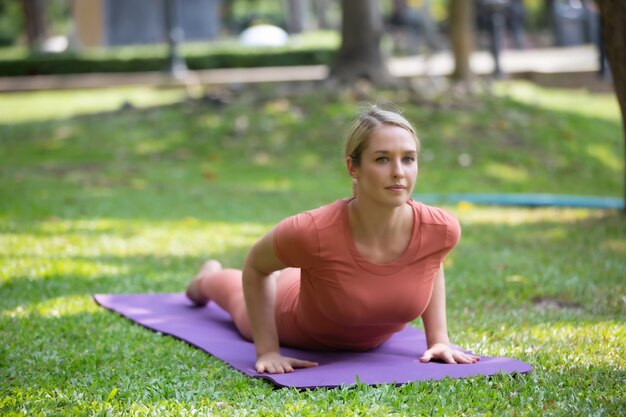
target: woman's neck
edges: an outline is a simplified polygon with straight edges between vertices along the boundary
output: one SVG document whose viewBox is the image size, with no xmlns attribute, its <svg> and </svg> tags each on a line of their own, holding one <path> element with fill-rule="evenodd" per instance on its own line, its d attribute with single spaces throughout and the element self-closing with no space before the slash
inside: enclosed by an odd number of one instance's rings
<svg viewBox="0 0 626 417">
<path fill-rule="evenodd" d="M 369 241 L 383 241 L 389 238 L 394 238 L 400 233 L 412 230 L 413 218 L 412 206 L 406 204 L 396 207 L 386 207 L 371 203 L 366 200 L 356 197 L 348 202 L 350 225 L 354 236 Z"/>
</svg>

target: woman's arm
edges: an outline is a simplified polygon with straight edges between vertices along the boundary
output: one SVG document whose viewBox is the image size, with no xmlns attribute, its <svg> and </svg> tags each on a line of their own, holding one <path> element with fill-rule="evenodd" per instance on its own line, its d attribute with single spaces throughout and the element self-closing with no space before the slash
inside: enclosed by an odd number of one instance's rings
<svg viewBox="0 0 626 417">
<path fill-rule="evenodd" d="M 273 229 L 260 239 L 251 249 L 244 263 L 243 272 L 243 285 L 244 295 L 257 355 L 256 368 L 258 372 L 278 373 L 291 372 L 296 368 L 316 366 L 317 363 L 281 356 L 279 352 L 279 342 L 275 319 L 275 280 L 270 276 L 274 272 L 286 267 L 278 258 L 273 247 Z"/>
<path fill-rule="evenodd" d="M 464 353 L 451 347 L 448 335 L 446 315 L 446 305 L 445 282 L 443 265 L 441 265 L 434 282 L 433 292 L 428 306 L 422 315 L 422 320 L 424 325 L 427 341 L 428 349 L 420 359 L 421 362 L 428 362 L 433 359 L 441 360 L 447 363 L 473 363 L 479 360 L 479 356 Z"/>
</svg>

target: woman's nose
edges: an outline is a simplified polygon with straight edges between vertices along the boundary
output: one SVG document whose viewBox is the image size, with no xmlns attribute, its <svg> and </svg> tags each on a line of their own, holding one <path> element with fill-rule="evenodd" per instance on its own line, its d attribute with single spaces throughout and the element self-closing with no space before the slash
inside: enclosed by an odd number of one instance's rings
<svg viewBox="0 0 626 417">
<path fill-rule="evenodd" d="M 402 165 L 402 161 L 398 160 L 397 160 L 393 162 L 392 167 L 392 174 L 394 178 L 400 178 L 404 176 L 404 170 Z"/>
</svg>

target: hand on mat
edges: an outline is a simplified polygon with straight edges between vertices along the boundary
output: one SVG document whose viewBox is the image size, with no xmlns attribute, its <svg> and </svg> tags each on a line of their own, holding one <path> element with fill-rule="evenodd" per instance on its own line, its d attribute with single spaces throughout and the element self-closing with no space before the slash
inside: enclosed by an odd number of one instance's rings
<svg viewBox="0 0 626 417">
<path fill-rule="evenodd" d="M 257 372 L 262 373 L 266 372 L 272 374 L 279 374 L 292 372 L 297 368 L 308 368 L 318 366 L 318 363 L 284 356 L 277 352 L 271 352 L 262 355 L 256 359 L 256 368 Z"/>
<path fill-rule="evenodd" d="M 436 360 L 451 364 L 471 364 L 480 360 L 479 356 L 462 352 L 453 348 L 445 343 L 436 343 L 428 349 L 420 359 L 420 362 L 424 363 L 429 362 L 432 360 Z"/>
</svg>

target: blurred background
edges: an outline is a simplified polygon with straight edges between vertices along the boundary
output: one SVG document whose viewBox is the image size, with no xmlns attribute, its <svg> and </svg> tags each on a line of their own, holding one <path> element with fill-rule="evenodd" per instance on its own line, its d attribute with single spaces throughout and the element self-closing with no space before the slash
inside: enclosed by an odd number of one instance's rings
<svg viewBox="0 0 626 417">
<path fill-rule="evenodd" d="M 259 103 L 268 103 L 268 111 L 312 123 L 316 106 L 346 124 L 360 102 L 391 102 L 407 110 L 426 130 L 433 126 L 450 132 L 462 146 L 451 166 L 475 172 L 481 179 L 468 184 L 453 184 L 440 165 L 441 183 L 448 191 L 549 192 L 613 196 L 624 194 L 623 143 L 619 128 L 607 128 L 602 151 L 592 150 L 580 126 L 566 132 L 544 132 L 544 126 L 530 126 L 540 118 L 532 115 L 526 122 L 515 107 L 498 118 L 490 111 L 467 123 L 477 128 L 464 131 L 458 118 L 437 125 L 439 119 L 416 115 L 430 111 L 438 117 L 456 108 L 463 117 L 470 117 L 477 108 L 494 106 L 493 96 L 508 96 L 545 112 L 545 104 L 557 111 L 546 125 L 559 127 L 564 120 L 560 112 L 586 114 L 585 127 L 598 136 L 597 117 L 620 121 L 620 109 L 614 98 L 624 98 L 624 48 L 618 43 L 622 3 L 603 0 L 370 0 L 357 2 L 345 0 L 97 0 L 0 0 L 0 124 L 10 125 L 78 115 L 200 102 L 193 115 L 221 111 L 220 125 L 233 127 L 223 139 L 243 147 L 240 136 L 267 135 L 263 147 L 280 135 L 277 127 L 268 130 L 262 120 L 256 126 L 246 114 L 259 109 Z M 534 155 L 522 162 L 510 148 L 491 155 L 494 133 L 515 144 L 521 131 L 528 136 L 528 155 L 539 153 L 535 139 L 545 146 L 552 139 L 560 149 L 549 153 L 566 162 L 536 163 Z M 578 172 L 586 181 L 571 181 L 565 167 L 575 166 L 576 156 L 565 157 L 567 144 L 562 138 L 577 137 L 576 145 L 599 162 L 598 169 L 609 169 L 598 187 L 599 174 L 587 163 L 588 172 Z M 309 138 L 336 136 L 336 127 L 327 132 L 308 133 Z M 540 91 L 536 86 L 567 88 L 571 93 Z M 287 137 L 298 135 L 284 119 L 276 125 L 288 129 Z M 487 165 L 479 168 L 474 154 L 480 154 Z M 314 130 L 329 128 L 324 120 L 318 120 Z M 432 147 L 424 156 L 426 163 L 434 160 Z M 15 138 L 15 131 L 0 130 L 0 135 Z M 541 181 L 532 168 L 536 164 L 546 181 Z M 261 165 L 267 157 L 254 154 L 252 158 Z M 509 161 L 496 168 L 486 166 L 495 161 Z M 616 36 L 601 37 L 602 27 Z M 510 174 L 510 167 L 518 165 L 521 173 Z M 484 150 L 471 143 L 482 138 Z M 621 63 L 611 71 L 607 62 Z M 482 132 L 484 126 L 503 130 Z M 620 200 L 609 207 L 624 207 Z M 25 150 L 31 164 L 33 152 Z M 316 154 L 316 145 L 305 153 Z M 294 142 L 285 147 L 295 152 Z M 500 80 L 526 83 L 496 83 Z"/>
<path fill-rule="evenodd" d="M 167 3 L 173 3 L 178 8 L 185 41 L 198 42 L 222 40 L 239 36 L 244 30 L 254 25 L 267 24 L 278 26 L 291 34 L 324 30 L 337 30 L 341 22 L 339 0 L 137 0 L 130 2 L 119 0 L 74 1 L 70 0 L 0 0 L 0 45 L 24 47 L 51 52 L 99 47 L 161 43 L 166 40 L 163 28 L 167 11 Z M 506 9 L 506 26 L 511 32 L 505 42 L 512 47 L 570 46 L 597 42 L 599 20 L 595 4 L 587 0 L 494 0 L 490 1 L 477 1 L 476 28 L 487 32 L 489 7 L 501 7 Z M 449 0 L 388 0 L 381 3 L 394 53 L 403 54 L 418 52 L 422 47 L 436 49 L 444 47 L 449 24 Z M 486 40 L 481 37 L 479 45 L 486 48 Z"/>
<path fill-rule="evenodd" d="M 158 71 L 165 68 L 178 73 L 187 68 L 197 70 L 216 68 L 332 64 L 341 41 L 342 7 L 340 0 L 136 0 L 131 2 L 120 0 L 73 1 L 69 0 L 0 0 L 0 76 L 22 76 L 62 74 Z M 473 64 L 474 72 L 493 73 L 500 77 L 508 64 L 499 60 L 502 51 L 569 47 L 579 60 L 570 57 L 569 64 L 558 57 L 551 57 L 566 67 L 573 65 L 581 71 L 599 70 L 606 74 L 600 40 L 600 17 L 595 2 L 590 0 L 480 0 L 463 2 L 447 0 L 385 0 L 373 2 L 346 2 L 346 21 L 358 19 L 360 9 L 374 7 L 373 19 L 383 24 L 373 28 L 381 33 L 376 40 L 384 57 L 430 57 L 434 73 L 452 72 L 452 63 L 438 64 L 437 58 L 461 47 L 454 36 L 467 39 L 464 48 L 484 52 L 492 59 L 486 64 Z M 414 75 L 425 71 L 423 62 L 404 60 L 392 65 L 394 75 Z M 533 69 L 524 55 L 509 73 Z M 272 54 L 255 52 L 248 48 L 274 48 Z M 546 56 L 530 56 L 531 62 L 541 60 Z M 469 25 L 460 24 L 465 20 L 471 20 Z M 575 48 L 587 45 L 594 48 Z"/>
</svg>

